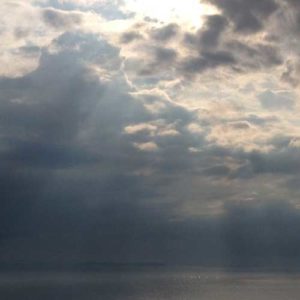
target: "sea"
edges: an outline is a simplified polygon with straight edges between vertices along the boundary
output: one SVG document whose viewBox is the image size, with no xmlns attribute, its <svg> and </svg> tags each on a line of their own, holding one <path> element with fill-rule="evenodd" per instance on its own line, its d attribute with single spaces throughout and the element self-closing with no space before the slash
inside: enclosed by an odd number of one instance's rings
<svg viewBox="0 0 300 300">
<path fill-rule="evenodd" d="M 256 272 L 209 270 L 196 267 L 119 267 L 107 268 L 95 271 L 64 271 L 30 272 L 26 271 L 20 272 L 0 272 L 0 299 L 7 300 L 134 300 L 236 300 L 300 300 L 300 274 L 295 272 Z"/>
</svg>

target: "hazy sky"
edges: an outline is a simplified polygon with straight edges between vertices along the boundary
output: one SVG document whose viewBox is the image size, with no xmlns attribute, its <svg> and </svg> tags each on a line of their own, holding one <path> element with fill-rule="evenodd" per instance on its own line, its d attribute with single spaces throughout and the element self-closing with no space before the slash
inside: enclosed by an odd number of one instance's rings
<svg viewBox="0 0 300 300">
<path fill-rule="evenodd" d="M 1 0 L 0 43 L 0 204 L 0 261 L 15 262 L 19 261 L 88 260 L 126 262 L 146 261 L 249 264 L 256 262 L 284 264 L 288 258 L 294 263 L 300 250 L 300 214 L 298 210 L 300 203 L 300 104 L 299 100 L 300 52 L 300 1 L 293 0 L 123 0 Z"/>
</svg>

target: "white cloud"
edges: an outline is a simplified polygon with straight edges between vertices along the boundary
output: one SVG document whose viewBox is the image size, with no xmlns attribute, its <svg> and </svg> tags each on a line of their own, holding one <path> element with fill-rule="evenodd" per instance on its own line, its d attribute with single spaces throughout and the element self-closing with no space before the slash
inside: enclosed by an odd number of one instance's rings
<svg viewBox="0 0 300 300">
<path fill-rule="evenodd" d="M 153 152 L 159 150 L 159 148 L 156 143 L 152 142 L 147 142 L 145 143 L 134 143 L 134 146 L 138 149 L 142 151 L 149 152 Z"/>
</svg>

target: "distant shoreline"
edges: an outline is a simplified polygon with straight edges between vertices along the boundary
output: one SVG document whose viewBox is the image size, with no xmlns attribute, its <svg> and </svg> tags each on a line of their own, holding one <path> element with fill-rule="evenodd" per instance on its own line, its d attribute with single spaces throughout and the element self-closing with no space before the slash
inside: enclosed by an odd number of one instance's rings
<svg viewBox="0 0 300 300">
<path fill-rule="evenodd" d="M 57 262 L 53 263 L 37 262 L 32 263 L 22 262 L 16 263 L 0 263 L 0 273 L 7 272 L 86 272 L 116 271 L 124 271 L 148 269 L 156 269 L 158 268 L 166 270 L 181 270 L 185 269 L 190 270 L 194 269 L 195 271 L 204 272 L 213 272 L 236 273 L 289 273 L 300 274 L 300 266 L 254 266 L 235 266 L 231 265 L 223 266 L 208 266 L 193 264 L 169 264 L 161 262 L 107 262 L 83 262 L 75 263 Z"/>
</svg>

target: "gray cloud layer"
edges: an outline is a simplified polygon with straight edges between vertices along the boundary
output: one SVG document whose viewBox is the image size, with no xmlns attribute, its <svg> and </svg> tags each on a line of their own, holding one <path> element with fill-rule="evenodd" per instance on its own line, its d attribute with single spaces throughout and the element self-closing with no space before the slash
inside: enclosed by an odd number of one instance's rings
<svg viewBox="0 0 300 300">
<path fill-rule="evenodd" d="M 297 92 L 297 65 L 292 64 L 275 29 L 288 12 L 292 20 L 289 28 L 295 37 L 295 21 L 299 16 L 299 7 L 295 1 L 285 1 L 286 8 L 277 1 L 207 0 L 219 9 L 219 14 L 205 16 L 203 27 L 192 32 L 174 23 L 153 26 L 153 22 L 126 29 L 118 35 L 94 32 L 85 22 L 86 13 L 99 13 L 106 20 L 125 20 L 131 16 L 119 1 L 91 7 L 73 2 L 45 1 L 38 9 L 38 21 L 54 35 L 45 42 L 43 35 L 33 36 L 25 30 L 13 30 L 16 48 L 5 50 L 6 54 L 38 60 L 36 68 L 17 76 L 0 76 L 0 158 L 2 165 L 0 172 L 1 200 L 0 223 L 0 262 L 65 261 L 89 261 L 194 263 L 233 267 L 298 265 L 300 244 L 297 229 L 300 221 L 297 181 L 299 177 L 300 146 L 297 123 L 290 114 L 298 110 Z M 285 87 L 286 82 L 292 83 L 292 91 Z M 280 80 L 274 84 L 276 74 Z M 194 100 L 190 106 L 187 98 Z"/>
</svg>

